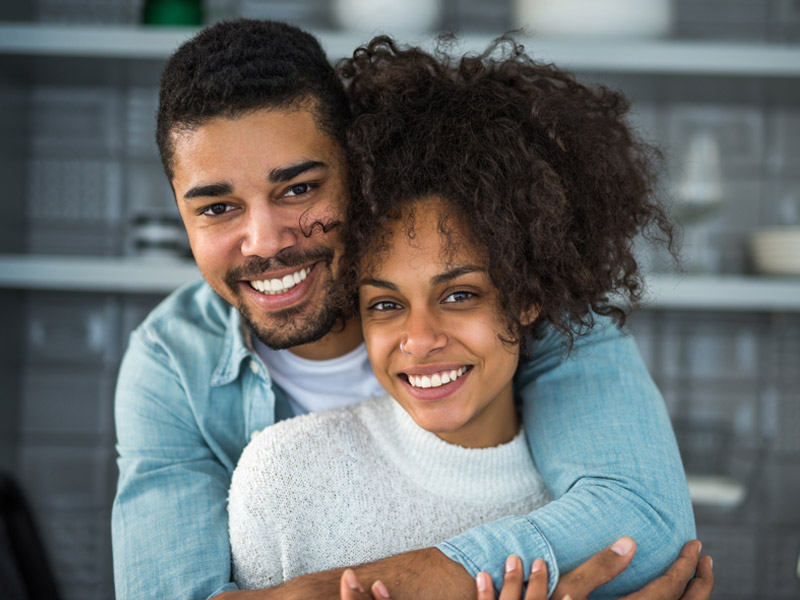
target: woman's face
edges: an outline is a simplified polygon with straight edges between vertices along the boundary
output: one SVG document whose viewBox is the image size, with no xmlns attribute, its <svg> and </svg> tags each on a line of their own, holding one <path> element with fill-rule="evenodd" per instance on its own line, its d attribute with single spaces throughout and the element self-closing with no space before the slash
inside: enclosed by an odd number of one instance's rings
<svg viewBox="0 0 800 600">
<path fill-rule="evenodd" d="M 413 237 L 408 236 L 408 214 L 394 222 L 387 253 L 372 264 L 366 260 L 359 291 L 360 311 L 365 339 L 372 367 L 380 383 L 403 407 L 422 428 L 435 433 L 448 442 L 468 447 L 489 447 L 510 441 L 517 433 L 519 426 L 513 402 L 512 379 L 518 363 L 518 347 L 503 343 L 498 336 L 506 334 L 505 322 L 497 310 L 497 291 L 489 279 L 485 255 L 459 233 L 463 230 L 455 219 L 446 219 L 444 235 L 440 230 L 442 202 L 427 199 L 416 203 L 413 209 Z"/>
</svg>

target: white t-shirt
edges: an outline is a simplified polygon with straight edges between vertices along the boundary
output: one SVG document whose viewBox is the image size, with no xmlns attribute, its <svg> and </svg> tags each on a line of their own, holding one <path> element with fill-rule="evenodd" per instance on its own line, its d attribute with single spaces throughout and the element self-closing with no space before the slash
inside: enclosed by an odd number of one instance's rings
<svg viewBox="0 0 800 600">
<path fill-rule="evenodd" d="M 273 350 L 255 338 L 256 350 L 268 369 L 271 377 L 287 394 L 292 408 L 296 415 L 318 412 L 361 402 L 367 399 L 386 394 L 374 375 L 369 362 L 364 342 L 354 350 L 338 358 L 318 361 L 301 358 L 288 350 Z"/>
</svg>

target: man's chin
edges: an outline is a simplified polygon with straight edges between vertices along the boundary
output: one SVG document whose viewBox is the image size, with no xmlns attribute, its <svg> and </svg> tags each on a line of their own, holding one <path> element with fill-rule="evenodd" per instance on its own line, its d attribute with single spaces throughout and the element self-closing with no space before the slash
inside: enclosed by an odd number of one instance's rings
<svg viewBox="0 0 800 600">
<path fill-rule="evenodd" d="M 269 323 L 256 321 L 245 307 L 239 307 L 240 313 L 256 337 L 264 344 L 273 350 L 281 350 L 312 343 L 321 339 L 329 333 L 339 318 L 339 313 L 329 306 L 314 314 L 305 314 L 303 307 L 294 307 L 270 316 Z"/>
</svg>

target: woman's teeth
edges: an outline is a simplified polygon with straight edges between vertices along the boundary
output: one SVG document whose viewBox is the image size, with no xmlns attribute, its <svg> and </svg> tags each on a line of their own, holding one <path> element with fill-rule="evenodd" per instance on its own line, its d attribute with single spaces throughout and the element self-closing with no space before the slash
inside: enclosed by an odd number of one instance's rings
<svg viewBox="0 0 800 600">
<path fill-rule="evenodd" d="M 284 293 L 291 289 L 305 279 L 312 268 L 304 268 L 296 272 L 286 275 L 280 279 L 251 280 L 249 283 L 252 288 L 264 294 L 272 295 Z"/>
<path fill-rule="evenodd" d="M 462 367 L 456 370 L 446 371 L 429 375 L 415 375 L 407 374 L 409 384 L 414 387 L 425 388 L 438 387 L 454 381 L 461 376 L 468 370 L 467 367 Z"/>
</svg>

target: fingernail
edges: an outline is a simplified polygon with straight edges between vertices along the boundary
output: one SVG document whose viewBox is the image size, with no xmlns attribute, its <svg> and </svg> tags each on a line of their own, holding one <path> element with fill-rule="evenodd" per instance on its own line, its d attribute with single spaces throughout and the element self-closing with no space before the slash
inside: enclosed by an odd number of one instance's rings
<svg viewBox="0 0 800 600">
<path fill-rule="evenodd" d="M 350 589 L 359 591 L 364 593 L 364 591 L 355 574 L 351 569 L 346 569 L 344 575 L 345 581 Z"/>
<path fill-rule="evenodd" d="M 562 597 L 562 600 L 572 600 L 572 599 L 570 595 L 566 595 Z"/>
<path fill-rule="evenodd" d="M 709 565 L 712 570 L 713 568 L 713 558 L 709 556 Z"/>
<path fill-rule="evenodd" d="M 544 566 L 544 562 L 541 558 L 537 558 L 533 563 L 531 567 L 531 574 L 534 574 L 542 570 L 543 564 Z"/>
<path fill-rule="evenodd" d="M 515 570 L 517 566 L 517 561 L 516 557 L 512 555 L 507 558 L 505 566 L 505 573 L 509 573 Z"/>
<path fill-rule="evenodd" d="M 618 540 L 611 546 L 611 550 L 615 553 L 620 556 L 625 556 L 632 550 L 633 546 L 633 541 L 629 538 L 625 537 Z"/>
<path fill-rule="evenodd" d="M 487 581 L 488 575 L 482 572 L 477 575 L 476 581 L 477 583 L 477 588 L 479 592 L 484 592 L 487 588 L 488 583 Z"/>
<path fill-rule="evenodd" d="M 385 585 L 381 581 L 377 581 L 374 583 L 374 587 L 380 597 L 389 599 L 390 597 L 389 592 Z"/>
<path fill-rule="evenodd" d="M 698 540 L 697 551 L 698 556 L 701 553 L 702 549 L 703 546 L 701 541 Z"/>
</svg>

